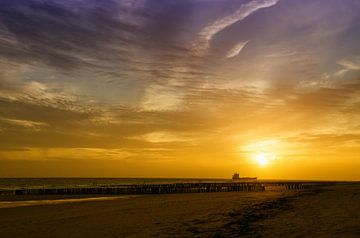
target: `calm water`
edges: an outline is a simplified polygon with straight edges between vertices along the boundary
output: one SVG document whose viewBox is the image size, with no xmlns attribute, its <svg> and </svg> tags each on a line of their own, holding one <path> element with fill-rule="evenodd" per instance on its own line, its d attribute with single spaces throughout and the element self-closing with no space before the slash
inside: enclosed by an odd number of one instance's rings
<svg viewBox="0 0 360 238">
<path fill-rule="evenodd" d="M 43 188 L 41 187 L 50 188 L 75 187 L 100 186 L 103 185 L 114 185 L 137 184 L 149 184 L 172 183 L 186 183 L 209 182 L 228 182 L 231 180 L 221 179 L 192 179 L 158 178 L 0 178 L 0 189 L 28 188 Z"/>
</svg>

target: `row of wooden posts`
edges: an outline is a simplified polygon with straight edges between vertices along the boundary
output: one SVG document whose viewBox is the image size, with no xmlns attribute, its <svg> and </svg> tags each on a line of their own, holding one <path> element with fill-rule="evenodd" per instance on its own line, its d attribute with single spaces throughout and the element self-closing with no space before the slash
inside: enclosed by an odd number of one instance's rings
<svg viewBox="0 0 360 238">
<path fill-rule="evenodd" d="M 0 194 L 27 195 L 43 195 L 48 194 L 61 195 L 82 194 L 86 195 L 117 194 L 157 194 L 180 193 L 194 193 L 217 192 L 226 192 L 249 191 L 265 191 L 268 186 L 270 185 L 262 183 L 177 183 L 173 184 L 149 184 L 127 185 L 123 185 L 107 187 L 106 186 L 100 187 L 86 187 L 64 188 L 32 188 L 26 189 L 4 190 L 0 190 Z M 277 190 L 291 190 L 308 189 L 313 187 L 313 185 L 295 183 L 293 184 L 272 184 L 271 187 L 277 187 Z"/>
</svg>

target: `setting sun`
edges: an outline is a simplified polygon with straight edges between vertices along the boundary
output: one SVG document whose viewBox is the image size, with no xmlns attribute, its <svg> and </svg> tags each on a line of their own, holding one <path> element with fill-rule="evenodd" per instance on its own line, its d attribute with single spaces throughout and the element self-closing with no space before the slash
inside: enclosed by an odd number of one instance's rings
<svg viewBox="0 0 360 238">
<path fill-rule="evenodd" d="M 259 153 L 255 155 L 255 159 L 257 164 L 261 166 L 266 166 L 269 162 L 269 158 L 267 154 L 263 153 Z"/>
</svg>

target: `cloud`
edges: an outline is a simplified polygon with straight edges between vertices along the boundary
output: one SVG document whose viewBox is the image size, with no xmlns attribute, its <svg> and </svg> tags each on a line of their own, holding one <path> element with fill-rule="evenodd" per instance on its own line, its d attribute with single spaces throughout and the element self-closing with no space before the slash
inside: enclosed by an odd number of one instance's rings
<svg viewBox="0 0 360 238">
<path fill-rule="evenodd" d="M 180 142 L 188 141 L 189 138 L 179 136 L 179 135 L 165 131 L 156 131 L 158 132 L 147 133 L 137 138 L 142 139 L 143 139 L 152 143 L 161 143 Z"/>
<path fill-rule="evenodd" d="M 358 56 L 357 58 L 347 59 L 343 59 L 338 61 L 337 64 L 342 66 L 343 68 L 334 73 L 333 75 L 337 77 L 341 77 L 345 75 L 347 72 L 352 71 L 359 71 L 360 69 L 360 59 Z"/>
<path fill-rule="evenodd" d="M 231 49 L 230 49 L 226 55 L 226 58 L 232 58 L 238 55 L 241 51 L 247 44 L 250 41 L 246 41 L 244 42 L 240 42 L 237 44 Z"/>
<path fill-rule="evenodd" d="M 276 4 L 279 0 L 253 0 L 248 3 L 244 4 L 232 14 L 225 17 L 219 19 L 202 29 L 200 33 L 199 32 L 199 37 L 198 41 L 195 45 L 195 50 L 201 55 L 206 51 L 209 46 L 210 42 L 215 35 L 224 29 L 233 24 L 239 21 L 244 19 L 253 13 L 260 9 L 270 7 Z"/>
<path fill-rule="evenodd" d="M 179 90 L 175 88 L 162 86 L 160 85 L 150 85 L 146 90 L 142 104 L 142 108 L 145 110 L 165 111 L 168 110 L 177 110 L 181 109 L 181 106 L 183 102 L 184 94 L 184 93 Z"/>
<path fill-rule="evenodd" d="M 358 58 L 354 60 L 345 59 L 338 61 L 338 64 L 342 66 L 347 70 L 360 70 L 360 58 Z"/>
<path fill-rule="evenodd" d="M 281 57 L 286 57 L 293 56 L 297 54 L 297 51 L 282 51 L 284 52 L 279 52 L 266 55 L 266 57 L 274 58 Z"/>
<path fill-rule="evenodd" d="M 4 81 L 4 86 L 0 84 L 0 99 L 7 101 L 16 101 L 20 103 L 32 104 L 40 106 L 56 108 L 64 110 L 89 112 L 90 108 L 85 105 L 87 103 L 83 100 L 83 104 L 77 102 L 81 100 L 79 96 L 65 92 L 62 87 L 60 87 L 55 84 L 46 83 L 34 81 L 26 82 L 18 82 L 18 84 L 12 83 L 14 84 L 6 85 L 5 83 L 8 81 Z"/>
<path fill-rule="evenodd" d="M 49 65 L 68 70 L 83 66 L 95 66 L 102 65 L 101 59 L 109 55 L 105 52 L 114 52 L 114 45 L 128 44 L 132 41 L 136 41 L 137 37 L 141 35 L 141 27 L 138 23 L 130 25 L 130 21 L 135 19 L 137 15 L 137 9 L 141 9 L 141 4 L 136 5 L 124 2 L 124 6 L 114 1 L 107 1 L 102 3 L 92 0 L 84 2 L 80 1 L 67 1 L 63 2 L 53 1 L 28 1 L 20 0 L 16 2 L 4 0 L 0 4 L 0 32 L 4 32 L 1 36 L 0 42 L 5 42 L 0 47 L 3 56 L 15 61 L 31 63 L 41 61 Z M 126 54 L 126 49 L 118 46 L 117 51 Z M 115 58 L 124 58 L 119 55 Z"/>
<path fill-rule="evenodd" d="M 39 122 L 27 120 L 14 119 L 8 118 L 0 118 L 0 121 L 2 121 L 6 123 L 22 127 L 31 129 L 32 130 L 41 130 L 42 127 L 48 126 L 48 124 L 43 122 Z"/>
</svg>

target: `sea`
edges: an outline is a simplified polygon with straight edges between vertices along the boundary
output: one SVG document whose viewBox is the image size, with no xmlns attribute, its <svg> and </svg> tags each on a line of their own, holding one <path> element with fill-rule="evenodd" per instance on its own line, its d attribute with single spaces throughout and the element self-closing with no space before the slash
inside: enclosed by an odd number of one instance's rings
<svg viewBox="0 0 360 238">
<path fill-rule="evenodd" d="M 131 185 L 136 184 L 160 184 L 183 183 L 215 183 L 228 182 L 232 180 L 228 179 L 216 179 L 182 178 L 0 178 L 0 189 L 4 190 L 11 189 L 18 189 L 41 188 L 73 188 L 82 187 L 105 186 Z"/>
</svg>

